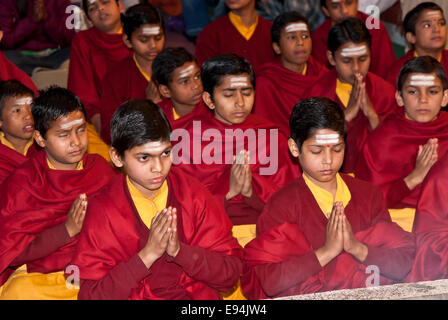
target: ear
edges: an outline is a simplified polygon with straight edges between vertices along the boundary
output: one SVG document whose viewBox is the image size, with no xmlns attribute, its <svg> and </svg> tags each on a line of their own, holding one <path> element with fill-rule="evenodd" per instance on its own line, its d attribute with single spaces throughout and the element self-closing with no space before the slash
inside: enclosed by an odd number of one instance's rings
<svg viewBox="0 0 448 320">
<path fill-rule="evenodd" d="M 292 155 L 296 158 L 299 156 L 299 149 L 295 141 L 291 138 L 289 138 L 288 141 L 288 146 L 290 151 Z"/>
<path fill-rule="evenodd" d="M 159 85 L 158 88 L 161 95 L 165 98 L 171 98 L 171 93 L 168 87 L 169 86 L 163 85 Z"/>
<path fill-rule="evenodd" d="M 446 89 L 445 91 L 444 89 L 443 97 L 441 105 L 441 107 L 446 107 L 448 103 L 448 89 Z"/>
<path fill-rule="evenodd" d="M 321 7 L 321 8 L 325 16 L 328 18 L 330 17 L 330 13 L 326 7 L 324 6 Z"/>
<path fill-rule="evenodd" d="M 202 95 L 203 100 L 205 104 L 206 104 L 209 109 L 214 110 L 215 108 L 215 106 L 211 96 L 208 92 L 204 91 Z"/>
<path fill-rule="evenodd" d="M 123 35 L 123 41 L 126 46 L 130 49 L 132 49 L 132 45 L 129 38 L 128 37 L 124 32 Z"/>
<path fill-rule="evenodd" d="M 403 107 L 404 105 L 404 101 L 400 91 L 397 90 L 395 94 L 395 98 L 397 103 L 400 107 Z"/>
<path fill-rule="evenodd" d="M 272 45 L 274 51 L 276 55 L 281 55 L 281 49 L 278 43 L 273 42 Z"/>
<path fill-rule="evenodd" d="M 109 150 L 109 152 L 111 160 L 116 167 L 119 168 L 123 167 L 123 163 L 121 157 L 118 152 L 114 147 L 110 147 Z"/>
<path fill-rule="evenodd" d="M 118 1 L 118 5 L 120 12 L 120 13 L 124 13 L 125 12 L 125 8 L 124 3 L 120 0 Z"/>
<path fill-rule="evenodd" d="M 330 50 L 327 50 L 327 58 L 330 64 L 334 67 L 336 64 L 336 62 L 332 53 Z"/>
<path fill-rule="evenodd" d="M 405 37 L 408 42 L 409 43 L 413 45 L 417 44 L 416 43 L 416 36 L 410 32 L 407 32 L 405 36 Z"/>
<path fill-rule="evenodd" d="M 34 130 L 34 134 L 33 135 L 36 142 L 40 147 L 45 148 L 46 146 L 46 141 L 42 136 L 38 130 Z"/>
<path fill-rule="evenodd" d="M 3 31 L 0 30 L 0 43 L 2 39 L 4 34 L 3 35 Z"/>
</svg>

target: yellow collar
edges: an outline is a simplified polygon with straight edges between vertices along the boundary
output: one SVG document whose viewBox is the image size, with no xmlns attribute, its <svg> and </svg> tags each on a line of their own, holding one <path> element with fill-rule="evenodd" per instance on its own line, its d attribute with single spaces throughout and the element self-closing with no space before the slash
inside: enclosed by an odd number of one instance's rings
<svg viewBox="0 0 448 320">
<path fill-rule="evenodd" d="M 441 53 L 437 60 L 439 61 L 437 62 L 441 62 L 443 54 Z M 416 50 L 414 52 L 414 57 L 418 57 L 419 56 Z"/>
<path fill-rule="evenodd" d="M 4 146 L 9 147 L 9 148 L 18 152 L 14 147 L 12 143 L 6 139 L 5 135 L 3 131 L 0 131 L 0 141 Z M 21 153 L 22 155 L 26 156 L 27 153 L 29 148 L 30 148 L 33 143 L 33 138 L 31 138 L 27 143 L 25 146 L 24 151 L 25 152 Z"/>
<path fill-rule="evenodd" d="M 340 82 L 338 78 L 337 80 L 336 87 L 336 93 L 339 98 L 345 107 L 347 107 L 350 97 L 350 93 L 352 89 L 352 85 L 350 84 Z"/>
<path fill-rule="evenodd" d="M 250 27 L 246 27 L 242 22 L 242 21 L 241 17 L 237 15 L 232 12 L 229 12 L 228 17 L 231 22 L 242 36 L 248 41 L 252 36 L 257 26 L 258 22 L 258 15 L 257 15 L 255 23 L 253 23 Z"/>
<path fill-rule="evenodd" d="M 83 170 L 83 162 L 82 160 L 80 161 L 79 162 L 75 170 Z M 48 159 L 47 157 L 47 164 L 49 168 L 53 170 L 57 170 L 51 163 Z"/>
<path fill-rule="evenodd" d="M 174 120 L 178 120 L 181 116 L 177 114 L 177 113 L 174 107 L 173 108 L 173 116 Z"/>
<path fill-rule="evenodd" d="M 137 60 L 135 57 L 135 53 L 133 56 L 133 58 L 135 63 L 137 67 L 140 72 L 149 83 L 151 81 L 151 77 L 142 69 Z"/>
<path fill-rule="evenodd" d="M 301 74 L 305 76 L 307 71 L 307 63 L 306 63 L 304 68 Z"/>
</svg>

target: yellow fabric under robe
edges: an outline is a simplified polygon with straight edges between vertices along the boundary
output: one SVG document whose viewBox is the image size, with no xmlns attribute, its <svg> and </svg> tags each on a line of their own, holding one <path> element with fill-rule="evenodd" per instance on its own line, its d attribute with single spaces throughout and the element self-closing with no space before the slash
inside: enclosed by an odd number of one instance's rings
<svg viewBox="0 0 448 320">
<path fill-rule="evenodd" d="M 398 224 L 401 228 L 405 230 L 405 231 L 412 232 L 412 230 L 415 214 L 416 209 L 414 208 L 405 208 L 401 209 L 390 209 L 388 210 L 390 214 L 392 221 Z"/>
<path fill-rule="evenodd" d="M 107 145 L 100 137 L 97 132 L 95 128 L 91 123 L 87 123 L 87 127 L 86 125 L 88 136 L 88 146 L 87 153 L 92 154 L 98 154 L 103 157 L 106 161 L 111 162 L 110 156 L 109 153 L 109 149 Z"/>
</svg>

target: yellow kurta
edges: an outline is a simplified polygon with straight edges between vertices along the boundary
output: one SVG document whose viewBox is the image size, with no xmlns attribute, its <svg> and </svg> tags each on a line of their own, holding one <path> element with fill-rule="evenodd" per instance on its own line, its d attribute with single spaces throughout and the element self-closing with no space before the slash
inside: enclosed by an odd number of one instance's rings
<svg viewBox="0 0 448 320">
<path fill-rule="evenodd" d="M 17 151 L 12 144 L 12 143 L 7 140 L 3 131 L 0 131 L 0 143 L 1 143 L 5 146 L 10 148 L 13 150 Z M 29 148 L 30 148 L 33 143 L 33 139 L 30 139 L 26 145 L 23 153 L 20 153 L 25 156 L 26 156 L 27 153 Z"/>
<path fill-rule="evenodd" d="M 340 82 L 338 78 L 337 80 L 336 89 L 336 93 L 338 97 L 341 101 L 346 108 L 347 106 L 349 101 L 352 88 L 352 85 L 350 84 Z"/>
<path fill-rule="evenodd" d="M 235 27 L 242 36 L 248 41 L 252 36 L 258 24 L 258 15 L 257 15 L 255 23 L 254 23 L 249 27 L 245 26 L 242 22 L 242 21 L 241 17 L 231 12 L 229 12 L 228 16 L 230 21 Z"/>
<path fill-rule="evenodd" d="M 92 123 L 87 123 L 86 128 L 87 128 L 88 140 L 88 146 L 87 153 L 92 154 L 97 154 L 103 157 L 106 161 L 111 162 L 108 145 L 101 139 L 95 128 Z"/>
</svg>

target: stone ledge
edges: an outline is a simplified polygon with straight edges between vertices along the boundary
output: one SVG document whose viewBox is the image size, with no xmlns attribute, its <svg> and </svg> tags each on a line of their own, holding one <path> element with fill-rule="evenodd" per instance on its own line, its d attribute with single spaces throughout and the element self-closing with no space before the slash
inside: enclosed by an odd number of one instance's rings
<svg viewBox="0 0 448 320">
<path fill-rule="evenodd" d="M 448 279 L 444 279 L 442 280 L 428 281 L 412 283 L 405 283 L 366 288 L 340 290 L 309 294 L 278 298 L 275 300 L 448 300 Z"/>
</svg>

